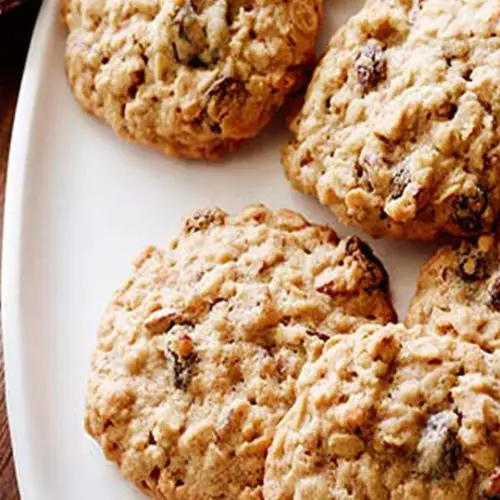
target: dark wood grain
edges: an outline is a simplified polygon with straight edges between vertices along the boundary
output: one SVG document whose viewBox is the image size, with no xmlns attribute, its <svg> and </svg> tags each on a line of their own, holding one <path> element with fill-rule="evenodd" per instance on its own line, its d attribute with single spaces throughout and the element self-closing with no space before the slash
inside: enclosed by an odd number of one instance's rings
<svg viewBox="0 0 500 500">
<path fill-rule="evenodd" d="M 30 39 L 38 8 L 36 3 L 31 1 L 0 15 L 0 239 L 3 231 L 3 213 L 9 144 L 14 113 L 21 78 Z M 19 499 L 11 448 L 4 394 L 3 351 L 0 341 L 0 500 L 15 500 Z"/>
</svg>

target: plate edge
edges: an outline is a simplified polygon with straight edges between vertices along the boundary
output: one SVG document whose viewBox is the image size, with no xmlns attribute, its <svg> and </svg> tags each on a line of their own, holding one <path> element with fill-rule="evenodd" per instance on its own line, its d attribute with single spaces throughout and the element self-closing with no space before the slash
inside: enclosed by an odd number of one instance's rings
<svg viewBox="0 0 500 500">
<path fill-rule="evenodd" d="M 29 442 L 27 418 L 27 402 L 22 362 L 22 334 L 20 298 L 21 262 L 23 218 L 25 201 L 25 188 L 30 152 L 29 148 L 40 87 L 41 79 L 46 61 L 47 48 L 55 32 L 54 26 L 57 16 L 57 0 L 49 0 L 42 3 L 32 36 L 22 79 L 15 115 L 10 144 L 5 197 L 3 242 L 2 247 L 2 284 L 1 288 L 2 306 L 1 316 L 2 320 L 6 403 L 15 468 L 19 492 L 23 500 L 41 499 L 45 496 L 39 485 L 34 484 L 33 458 Z"/>
</svg>

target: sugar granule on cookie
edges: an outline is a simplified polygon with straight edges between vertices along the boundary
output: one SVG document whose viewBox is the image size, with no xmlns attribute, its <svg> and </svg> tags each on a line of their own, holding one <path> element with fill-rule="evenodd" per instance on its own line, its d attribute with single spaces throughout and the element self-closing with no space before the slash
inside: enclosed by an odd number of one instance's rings
<svg viewBox="0 0 500 500">
<path fill-rule="evenodd" d="M 386 271 L 365 243 L 354 237 L 341 240 L 327 227 L 310 224 L 302 216 L 287 210 L 272 212 L 262 206 L 251 206 L 234 218 L 220 210 L 203 210 L 186 220 L 180 236 L 174 239 L 167 250 L 149 247 L 137 261 L 133 275 L 115 295 L 101 323 L 88 386 L 85 420 L 86 430 L 99 443 L 108 459 L 116 463 L 123 475 L 147 493 L 159 499 L 261 499 L 265 458 L 278 423 L 296 399 L 295 383 L 305 362 L 318 358 L 325 342 L 335 333 L 348 333 L 367 322 L 387 323 L 395 320 Z"/>
<path fill-rule="evenodd" d="M 154 147 L 170 155 L 192 158 L 217 158 L 226 151 L 234 150 L 244 140 L 255 136 L 269 121 L 288 95 L 304 84 L 314 57 L 314 48 L 323 13 L 323 0 L 119 0 L 112 2 L 89 0 L 62 0 L 63 20 L 68 30 L 66 49 L 66 69 L 71 89 L 83 108 L 111 125 L 117 134 L 129 140 Z"/>
<path fill-rule="evenodd" d="M 500 3 L 496 0 L 463 1 L 459 0 L 372 0 L 333 37 L 309 87 L 303 108 L 291 123 L 292 138 L 283 151 L 282 160 L 287 177 L 296 188 L 315 197 L 346 223 L 358 226 L 373 236 L 420 240 L 432 240 L 443 234 L 470 236 L 490 232 L 500 209 Z"/>
</svg>

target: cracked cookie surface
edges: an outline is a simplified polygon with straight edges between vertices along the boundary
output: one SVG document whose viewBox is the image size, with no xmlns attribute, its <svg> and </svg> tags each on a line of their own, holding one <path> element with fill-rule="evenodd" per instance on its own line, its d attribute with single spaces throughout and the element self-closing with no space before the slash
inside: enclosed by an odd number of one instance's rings
<svg viewBox="0 0 500 500">
<path fill-rule="evenodd" d="M 416 291 L 406 321 L 407 326 L 432 322 L 438 333 L 458 337 L 476 343 L 486 349 L 492 350 L 500 348 L 500 266 L 499 243 L 492 234 L 462 241 L 454 246 L 442 247 L 421 270 Z"/>
<path fill-rule="evenodd" d="M 292 139 L 284 149 L 282 159 L 287 176 L 296 188 L 315 197 L 334 212 L 343 222 L 356 225 L 375 237 L 386 236 L 405 239 L 432 240 L 442 233 L 467 236 L 489 232 L 500 208 L 500 7 L 498 0 L 372 0 L 335 35 L 310 84 L 303 108 L 291 123 Z"/>
<path fill-rule="evenodd" d="M 436 335 L 432 329 L 421 325 L 408 330 L 403 325 L 374 326 L 369 324 L 351 335 L 330 340 L 319 359 L 305 366 L 297 383 L 298 399 L 280 424 L 267 457 L 264 490 L 265 500 L 428 500 L 495 500 L 500 496 L 500 433 L 500 351 L 489 353 L 474 344 L 451 337 Z"/>
<path fill-rule="evenodd" d="M 241 141 L 254 136 L 268 122 L 287 96 L 305 82 L 306 67 L 312 62 L 317 32 L 322 19 L 323 0 L 62 0 L 63 19 L 69 31 L 66 47 L 66 68 L 70 85 L 76 98 L 84 109 L 110 124 L 119 135 L 133 141 L 153 146 L 171 155 L 195 158 L 216 158 L 226 150 L 234 150 Z"/>
<path fill-rule="evenodd" d="M 88 389 L 85 423 L 88 432 L 99 442 L 108 459 L 116 463 L 122 474 L 156 499 L 261 499 L 265 457 L 276 426 L 295 399 L 295 382 L 305 362 L 316 359 L 332 333 L 348 333 L 367 321 L 384 323 L 395 320 L 385 269 L 362 241 L 354 237 L 340 240 L 330 228 L 309 224 L 302 216 L 287 210 L 272 212 L 262 206 L 251 206 L 234 218 L 219 210 L 202 210 L 187 220 L 181 234 L 166 251 L 151 247 L 138 259 L 133 276 L 116 294 L 101 323 Z"/>
</svg>

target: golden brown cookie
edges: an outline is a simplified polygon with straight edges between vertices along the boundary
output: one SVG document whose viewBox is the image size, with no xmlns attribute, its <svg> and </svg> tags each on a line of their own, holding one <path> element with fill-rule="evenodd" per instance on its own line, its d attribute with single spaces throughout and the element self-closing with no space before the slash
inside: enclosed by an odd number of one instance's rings
<svg viewBox="0 0 500 500">
<path fill-rule="evenodd" d="M 305 362 L 317 359 L 326 340 L 335 332 L 348 332 L 369 321 L 384 323 L 396 319 L 390 301 L 386 271 L 367 246 L 355 237 L 339 241 L 332 229 L 310 224 L 301 216 L 288 210 L 272 212 L 262 206 L 253 206 L 234 218 L 219 210 L 204 210 L 187 220 L 179 237 L 165 250 L 149 247 L 138 260 L 132 277 L 118 290 L 101 323 L 89 381 L 85 419 L 87 431 L 99 442 L 108 459 L 116 463 L 124 476 L 155 497 L 170 500 L 261 499 L 265 455 L 281 418 L 295 400 L 295 382 Z"/>
<path fill-rule="evenodd" d="M 257 134 L 269 121 L 286 96 L 303 84 L 307 76 L 306 68 L 313 60 L 317 32 L 322 19 L 323 0 L 115 0 L 62 0 L 63 19 L 69 31 L 66 47 L 66 67 L 70 85 L 77 100 L 87 111 L 108 123 L 121 136 L 132 141 L 153 146 L 171 155 L 193 158 L 216 158 L 226 150 L 234 150 L 240 142 Z"/>
<path fill-rule="evenodd" d="M 449 336 L 439 336 L 428 326 L 417 326 L 409 330 L 401 325 L 377 326 L 364 326 L 356 333 L 330 340 L 320 359 L 305 366 L 299 379 L 297 401 L 280 423 L 266 461 L 264 496 L 266 500 L 497 500 L 500 494 L 500 352 L 489 353 L 477 345 Z"/>
<path fill-rule="evenodd" d="M 422 269 L 406 322 L 408 326 L 432 322 L 439 333 L 462 338 L 476 343 L 489 350 L 500 348 L 500 265 L 499 244 L 493 235 L 486 235 L 481 237 L 462 241 L 453 246 L 442 247 L 437 253 Z"/>
<path fill-rule="evenodd" d="M 283 152 L 283 163 L 288 178 L 296 188 L 315 197 L 334 212 L 343 222 L 356 225 L 375 237 L 385 236 L 418 240 L 431 240 L 443 233 L 464 236 L 489 233 L 500 208 L 500 3 L 496 0 L 372 0 L 334 36 L 309 88 L 303 109 L 291 123 L 293 137 Z"/>
</svg>

